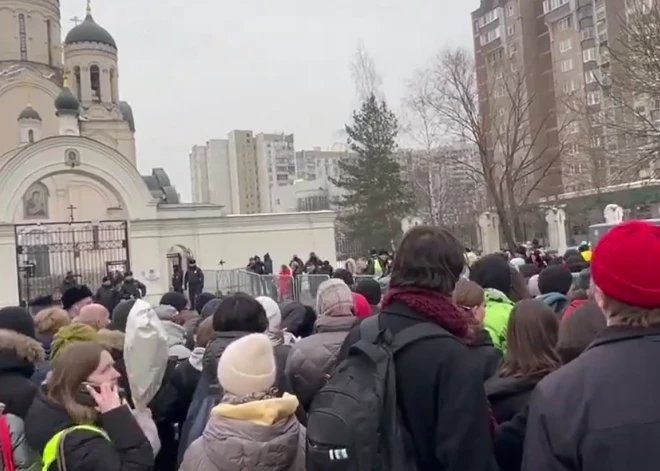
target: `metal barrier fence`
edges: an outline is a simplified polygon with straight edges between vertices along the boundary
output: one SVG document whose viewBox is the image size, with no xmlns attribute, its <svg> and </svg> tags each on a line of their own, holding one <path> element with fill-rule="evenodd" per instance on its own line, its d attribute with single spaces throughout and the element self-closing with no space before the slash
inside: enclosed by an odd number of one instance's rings
<svg viewBox="0 0 660 471">
<path fill-rule="evenodd" d="M 242 269 L 233 269 L 231 270 L 204 270 L 205 279 L 204 291 L 216 294 L 228 294 L 238 292 L 245 292 L 255 297 L 260 296 L 267 296 L 279 302 L 294 300 L 309 305 L 314 305 L 318 286 L 324 281 L 329 279 L 329 275 L 305 274 L 295 276 L 261 275 Z"/>
</svg>

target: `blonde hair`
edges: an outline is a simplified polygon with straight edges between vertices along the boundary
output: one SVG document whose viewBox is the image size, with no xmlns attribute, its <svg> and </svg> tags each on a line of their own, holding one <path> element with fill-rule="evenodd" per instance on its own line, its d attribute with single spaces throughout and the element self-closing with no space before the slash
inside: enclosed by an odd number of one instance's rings
<svg viewBox="0 0 660 471">
<path fill-rule="evenodd" d="M 46 334 L 55 335 L 61 328 L 71 324 L 71 319 L 68 313 L 64 310 L 57 307 L 50 308 L 45 309 L 36 314 L 34 320 L 35 328 L 38 334 Z"/>
<path fill-rule="evenodd" d="M 608 297 L 603 294 L 603 310 L 608 313 L 608 317 L 612 324 L 638 328 L 645 328 L 653 326 L 660 326 L 660 307 L 651 309 L 634 306 L 628 304 Z"/>
</svg>

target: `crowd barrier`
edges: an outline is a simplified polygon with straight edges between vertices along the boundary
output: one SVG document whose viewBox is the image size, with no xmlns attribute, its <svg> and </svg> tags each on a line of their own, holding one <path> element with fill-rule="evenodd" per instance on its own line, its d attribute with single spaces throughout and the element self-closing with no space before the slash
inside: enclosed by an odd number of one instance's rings
<svg viewBox="0 0 660 471">
<path fill-rule="evenodd" d="M 231 270 L 204 270 L 205 278 L 204 291 L 216 294 L 228 294 L 236 292 L 245 292 L 255 297 L 260 296 L 267 296 L 279 302 L 295 300 L 308 305 L 314 305 L 318 286 L 324 281 L 329 279 L 329 275 L 309 274 L 304 274 L 296 276 L 261 275 L 242 269 L 235 269 Z"/>
</svg>

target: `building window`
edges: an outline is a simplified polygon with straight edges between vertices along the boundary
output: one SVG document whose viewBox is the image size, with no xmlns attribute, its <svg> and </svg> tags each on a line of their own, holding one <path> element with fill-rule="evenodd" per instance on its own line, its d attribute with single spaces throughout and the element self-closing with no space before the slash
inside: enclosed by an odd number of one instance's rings
<svg viewBox="0 0 660 471">
<path fill-rule="evenodd" d="M 28 61 L 27 50 L 26 23 L 24 14 L 19 14 L 18 18 L 19 24 L 19 35 L 20 57 L 21 61 Z"/>
<path fill-rule="evenodd" d="M 53 66 L 53 62 L 52 49 L 53 48 L 52 41 L 52 35 L 51 20 L 47 18 L 46 23 L 46 33 L 47 37 L 48 55 L 48 62 L 50 66 Z"/>
<path fill-rule="evenodd" d="M 90 81 L 92 96 L 92 101 L 101 102 L 101 78 L 100 69 L 98 65 L 90 65 Z"/>
<path fill-rule="evenodd" d="M 491 10 L 482 17 L 480 18 L 479 23 L 480 27 L 482 27 L 494 21 L 498 18 L 496 10 Z"/>
<path fill-rule="evenodd" d="M 28 141 L 30 144 L 34 143 L 34 132 L 31 128 L 29 131 L 28 129 Z"/>
<path fill-rule="evenodd" d="M 512 2 L 507 5 L 507 15 L 508 17 L 512 17 L 513 16 L 515 12 L 515 8 Z"/>
<path fill-rule="evenodd" d="M 483 35 L 481 35 L 480 40 L 482 46 L 487 44 L 495 40 L 500 38 L 500 29 L 499 27 L 497 28 L 492 30 Z"/>
<path fill-rule="evenodd" d="M 82 101 L 81 88 L 81 70 L 79 66 L 75 66 L 74 70 L 75 90 L 77 99 Z"/>
<path fill-rule="evenodd" d="M 600 92 L 591 92 L 587 94 L 587 102 L 589 106 L 600 104 L 602 100 L 602 96 Z"/>
<path fill-rule="evenodd" d="M 569 16 L 565 18 L 564 18 L 558 22 L 558 30 L 560 31 L 564 31 L 568 30 L 571 26 L 571 17 Z"/>
<path fill-rule="evenodd" d="M 570 38 L 559 42 L 559 49 L 561 53 L 563 53 L 572 49 L 572 41 Z"/>
<path fill-rule="evenodd" d="M 110 69 L 109 75 L 110 79 L 110 84 L 111 102 L 113 103 L 117 103 L 116 88 L 116 82 L 115 84 L 116 78 L 116 74 L 114 69 Z"/>
<path fill-rule="evenodd" d="M 507 26 L 507 35 L 510 36 L 511 36 L 515 34 L 515 25 L 512 24 L 512 25 Z"/>
<path fill-rule="evenodd" d="M 580 129 L 580 123 L 576 121 L 570 123 L 569 130 L 570 134 L 575 134 L 579 133 Z"/>
<path fill-rule="evenodd" d="M 588 84 L 593 83 L 598 81 L 598 75 L 597 70 L 590 70 L 585 73 L 585 82 Z"/>
<path fill-rule="evenodd" d="M 592 27 L 588 27 L 583 30 L 582 29 L 581 36 L 583 41 L 586 40 L 593 39 L 595 36 L 595 29 Z"/>
<path fill-rule="evenodd" d="M 572 59 L 568 59 L 563 61 L 562 61 L 560 65 L 560 70 L 563 72 L 567 72 L 573 69 L 573 63 Z"/>
<path fill-rule="evenodd" d="M 574 92 L 575 90 L 576 92 L 576 85 L 574 81 L 572 80 L 569 81 L 564 83 L 563 88 L 565 93 L 569 94 Z"/>
<path fill-rule="evenodd" d="M 596 50 L 595 48 L 591 48 L 583 51 L 583 58 L 584 62 L 595 61 L 596 59 Z"/>
<path fill-rule="evenodd" d="M 495 98 L 500 98 L 505 96 L 505 91 L 504 87 L 501 86 L 497 86 L 494 93 Z"/>
</svg>

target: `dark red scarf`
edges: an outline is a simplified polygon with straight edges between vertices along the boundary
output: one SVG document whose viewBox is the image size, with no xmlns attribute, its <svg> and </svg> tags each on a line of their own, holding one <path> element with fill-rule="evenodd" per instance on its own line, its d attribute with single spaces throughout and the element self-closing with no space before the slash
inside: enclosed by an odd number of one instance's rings
<svg viewBox="0 0 660 471">
<path fill-rule="evenodd" d="M 467 339 L 469 332 L 469 325 L 467 317 L 463 311 L 448 297 L 438 292 L 424 289 L 409 287 L 402 288 L 390 288 L 386 294 L 382 302 L 383 311 L 389 305 L 395 302 L 401 302 L 405 304 L 415 312 L 423 316 L 430 321 L 437 324 L 455 336 L 462 339 Z"/>
</svg>

